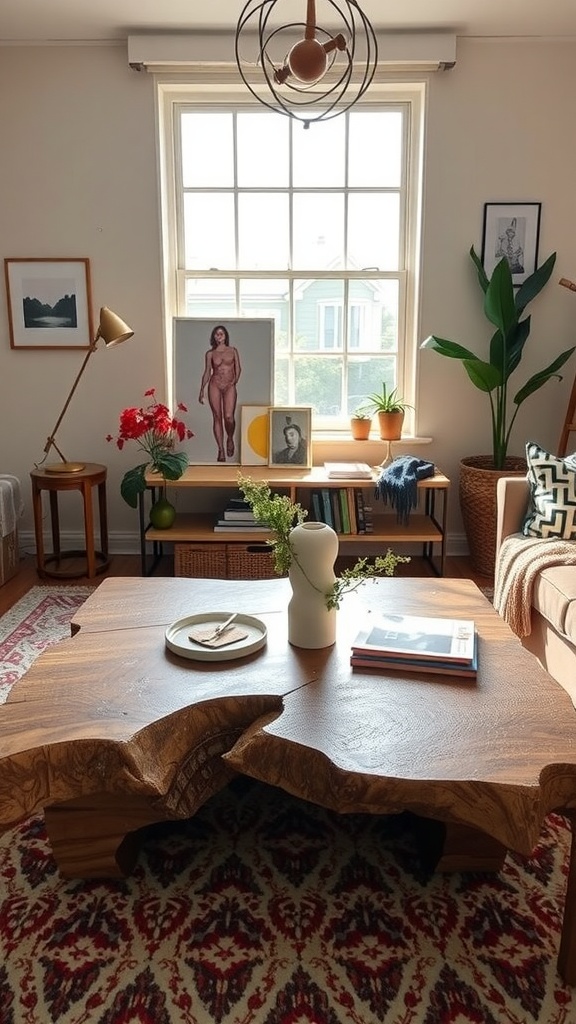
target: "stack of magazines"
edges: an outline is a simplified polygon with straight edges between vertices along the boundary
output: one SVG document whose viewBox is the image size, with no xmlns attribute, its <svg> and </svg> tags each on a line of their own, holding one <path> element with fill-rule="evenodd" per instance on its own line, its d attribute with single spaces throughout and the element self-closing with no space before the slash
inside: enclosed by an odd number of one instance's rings
<svg viewBox="0 0 576 1024">
<path fill-rule="evenodd" d="M 403 615 L 379 615 L 370 625 L 359 632 L 353 644 L 350 662 L 353 667 L 378 669 L 389 671 L 412 671 L 463 676 L 475 678 L 477 673 L 478 657 L 477 631 L 473 620 Z"/>
</svg>

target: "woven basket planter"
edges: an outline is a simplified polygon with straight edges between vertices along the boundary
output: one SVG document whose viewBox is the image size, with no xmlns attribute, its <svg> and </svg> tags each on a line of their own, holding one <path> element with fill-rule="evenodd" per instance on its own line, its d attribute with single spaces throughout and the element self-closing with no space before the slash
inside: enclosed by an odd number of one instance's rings
<svg viewBox="0 0 576 1024">
<path fill-rule="evenodd" d="M 509 476 L 524 476 L 527 471 L 526 460 L 520 457 L 508 457 L 503 470 L 494 470 L 492 456 L 471 456 L 460 461 L 459 493 L 460 505 L 472 565 L 475 571 L 482 575 L 493 577 L 495 569 L 497 523 L 497 504 L 496 500 L 497 482 L 499 478 Z"/>
</svg>

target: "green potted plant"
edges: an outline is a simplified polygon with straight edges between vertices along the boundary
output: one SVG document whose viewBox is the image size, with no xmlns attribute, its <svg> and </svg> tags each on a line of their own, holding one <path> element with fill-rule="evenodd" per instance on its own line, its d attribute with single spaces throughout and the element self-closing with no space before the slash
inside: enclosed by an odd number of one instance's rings
<svg viewBox="0 0 576 1024">
<path fill-rule="evenodd" d="M 246 501 L 250 504 L 257 522 L 264 523 L 273 531 L 273 537 L 266 542 L 272 547 L 275 571 L 280 575 L 288 573 L 295 557 L 290 538 L 292 530 L 303 523 L 309 514 L 298 502 L 293 502 L 287 495 L 273 494 L 267 482 L 256 482 L 239 474 L 238 485 Z M 345 593 L 355 590 L 365 581 L 382 576 L 393 576 L 397 565 L 411 561 L 410 557 L 397 555 L 388 549 L 385 555 L 376 557 L 371 564 L 367 558 L 358 559 L 354 566 L 349 569 L 344 569 L 331 588 L 323 595 L 327 610 L 338 609 Z"/>
<path fill-rule="evenodd" d="M 398 393 L 397 388 L 387 391 L 386 382 L 382 382 L 382 389 L 380 393 L 376 392 L 367 396 L 367 400 L 371 403 L 374 412 L 378 415 L 381 440 L 397 440 L 401 439 L 404 418 L 406 409 L 411 408 Z"/>
<path fill-rule="evenodd" d="M 471 246 L 470 253 L 482 292 L 484 313 L 495 330 L 490 339 L 488 359 L 482 358 L 458 343 L 431 334 L 420 346 L 461 362 L 472 384 L 488 396 L 492 431 L 492 454 L 466 457 L 460 463 L 460 502 L 473 565 L 479 572 L 491 575 L 494 570 L 496 530 L 496 484 L 499 476 L 526 472 L 525 459 L 508 455 L 512 430 L 520 405 L 553 377 L 562 380 L 558 372 L 574 352 L 575 347 L 565 350 L 544 369 L 531 376 L 511 397 L 510 378 L 519 365 L 531 330 L 531 316 L 524 316 L 525 309 L 542 290 L 550 278 L 557 257 L 555 252 L 515 290 L 509 264 L 506 258 L 500 260 L 489 279 L 475 250 Z"/>
<path fill-rule="evenodd" d="M 370 410 L 365 407 L 358 407 L 351 415 L 350 423 L 352 438 L 356 440 L 368 440 L 372 425 L 372 415 Z"/>
</svg>

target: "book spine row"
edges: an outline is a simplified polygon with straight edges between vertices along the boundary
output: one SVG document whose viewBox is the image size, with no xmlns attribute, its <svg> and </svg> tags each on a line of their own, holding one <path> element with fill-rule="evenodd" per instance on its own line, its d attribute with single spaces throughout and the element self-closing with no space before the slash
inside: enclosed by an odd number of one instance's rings
<svg viewBox="0 0 576 1024">
<path fill-rule="evenodd" d="M 337 533 L 346 535 L 355 534 L 365 534 L 373 532 L 372 507 L 367 502 L 362 488 L 344 487 L 342 488 L 323 488 L 312 490 L 311 495 L 310 520 L 325 523 L 333 528 Z"/>
</svg>

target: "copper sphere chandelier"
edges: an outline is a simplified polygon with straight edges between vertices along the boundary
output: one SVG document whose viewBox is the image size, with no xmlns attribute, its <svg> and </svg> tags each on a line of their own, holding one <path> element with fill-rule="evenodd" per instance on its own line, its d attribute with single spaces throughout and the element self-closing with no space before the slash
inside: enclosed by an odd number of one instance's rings
<svg viewBox="0 0 576 1024">
<path fill-rule="evenodd" d="M 378 59 L 377 40 L 371 24 L 355 0 L 322 0 L 330 20 L 338 20 L 338 27 L 334 32 L 317 25 L 315 0 L 307 0 L 306 22 L 293 22 L 274 28 L 269 25 L 281 4 L 294 6 L 294 0 L 248 0 L 242 11 L 236 28 L 235 45 L 236 62 L 243 81 L 254 97 L 270 109 L 301 121 L 307 129 L 311 123 L 330 119 L 346 111 L 362 97 L 373 79 Z M 249 69 L 260 69 L 269 95 L 265 95 L 256 86 Z"/>
</svg>

